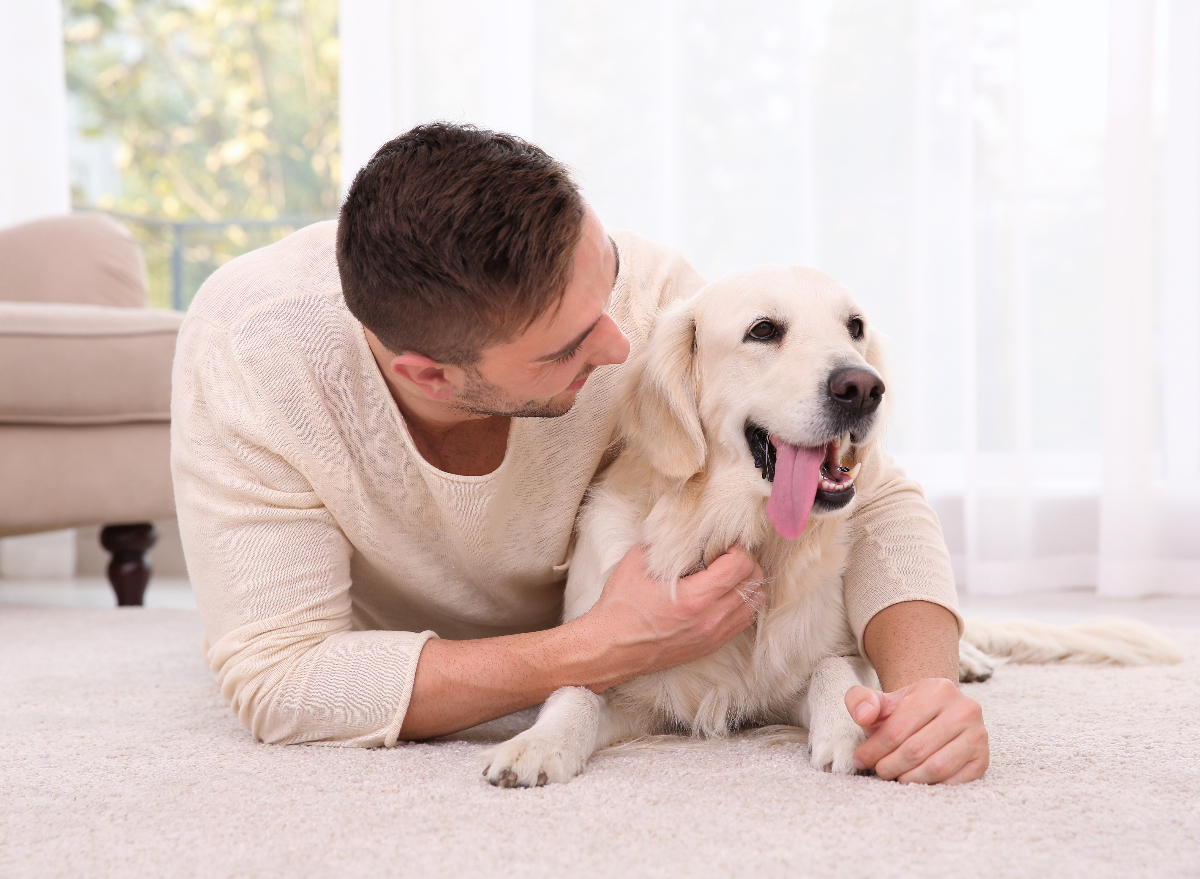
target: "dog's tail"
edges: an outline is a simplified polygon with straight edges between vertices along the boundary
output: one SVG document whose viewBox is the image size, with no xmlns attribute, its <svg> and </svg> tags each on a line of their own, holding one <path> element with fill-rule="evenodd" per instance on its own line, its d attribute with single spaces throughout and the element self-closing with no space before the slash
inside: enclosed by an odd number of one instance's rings
<svg viewBox="0 0 1200 879">
<path fill-rule="evenodd" d="M 1096 619 L 1070 626 L 1059 626 L 1020 620 L 988 622 L 974 618 L 966 620 L 963 640 L 989 656 L 1016 663 L 1081 663 L 1125 665 L 1129 666 L 1178 663 L 1184 658 L 1181 650 L 1150 627 L 1131 620 L 1114 618 Z"/>
</svg>

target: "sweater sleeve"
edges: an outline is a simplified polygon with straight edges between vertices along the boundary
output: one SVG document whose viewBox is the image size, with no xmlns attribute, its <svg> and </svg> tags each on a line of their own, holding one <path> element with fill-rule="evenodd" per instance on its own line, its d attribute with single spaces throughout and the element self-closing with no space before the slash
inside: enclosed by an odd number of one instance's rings
<svg viewBox="0 0 1200 879">
<path fill-rule="evenodd" d="M 420 651 L 431 633 L 351 630 L 350 569 L 351 545 L 296 464 L 286 441 L 265 428 L 264 405 L 240 370 L 227 332 L 191 315 L 180 333 L 173 379 L 172 422 L 172 466 L 180 529 L 189 574 L 204 625 L 206 660 L 235 712 L 256 739 L 271 743 L 327 742 L 364 746 L 390 746 L 396 743 L 408 704 Z"/>
<path fill-rule="evenodd" d="M 926 501 L 918 483 L 906 477 L 902 469 L 888 455 L 878 454 L 877 475 L 867 483 L 861 504 L 851 517 L 851 541 L 848 564 L 843 577 L 845 608 L 861 655 L 866 657 L 862 636 L 870 619 L 887 607 L 901 602 L 919 600 L 940 605 L 954 613 L 961 635 L 963 628 L 949 555 L 936 516 Z"/>
</svg>

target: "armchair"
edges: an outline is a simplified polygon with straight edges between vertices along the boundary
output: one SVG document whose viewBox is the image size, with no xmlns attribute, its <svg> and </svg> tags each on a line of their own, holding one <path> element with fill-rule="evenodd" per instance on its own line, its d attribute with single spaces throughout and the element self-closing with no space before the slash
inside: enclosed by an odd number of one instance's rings
<svg viewBox="0 0 1200 879">
<path fill-rule="evenodd" d="M 170 373 L 181 313 L 147 308 L 147 284 L 142 250 L 127 230 L 102 214 L 79 214 L 40 220 L 0 230 L 0 537 L 103 523 L 101 542 L 113 556 L 107 571 L 120 605 L 140 605 L 151 572 L 145 554 L 155 542 L 152 520 L 175 516 L 169 463 Z"/>
</svg>

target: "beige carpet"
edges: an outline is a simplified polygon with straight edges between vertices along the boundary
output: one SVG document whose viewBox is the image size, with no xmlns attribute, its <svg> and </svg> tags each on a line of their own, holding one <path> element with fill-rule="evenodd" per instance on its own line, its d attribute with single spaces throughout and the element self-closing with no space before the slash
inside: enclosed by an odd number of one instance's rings
<svg viewBox="0 0 1200 879">
<path fill-rule="evenodd" d="M 459 740 L 373 751 L 255 745 L 222 701 L 199 655 L 199 620 L 193 611 L 4 607 L 0 615 L 0 876 L 380 877 L 384 876 L 945 877 L 1200 877 L 1200 630 L 1164 629 L 1189 651 L 1185 665 L 1158 668 L 1002 667 L 992 681 L 968 687 L 984 707 L 992 742 L 992 766 L 985 779 L 957 789 L 902 786 L 869 777 L 843 778 L 814 773 L 798 747 L 737 740 L 712 748 L 600 756 L 573 783 L 533 790 L 494 790 L 478 775 L 481 743 L 532 721 L 530 712 L 463 735 Z"/>
</svg>

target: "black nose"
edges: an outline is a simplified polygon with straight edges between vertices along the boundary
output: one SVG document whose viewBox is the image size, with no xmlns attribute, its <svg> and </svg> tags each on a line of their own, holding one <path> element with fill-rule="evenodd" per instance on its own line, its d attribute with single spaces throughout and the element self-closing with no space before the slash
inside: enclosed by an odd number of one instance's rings
<svg viewBox="0 0 1200 879">
<path fill-rule="evenodd" d="M 874 411 L 881 404 L 885 388 L 882 379 L 873 371 L 856 367 L 838 369 L 830 375 L 828 382 L 830 397 L 838 407 L 849 413 L 865 415 Z"/>
</svg>

